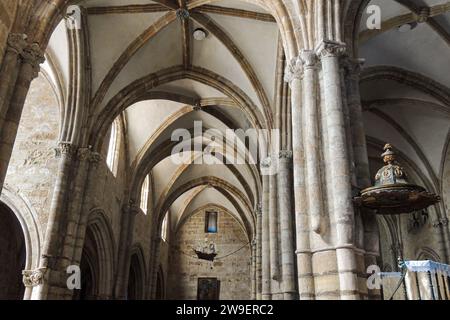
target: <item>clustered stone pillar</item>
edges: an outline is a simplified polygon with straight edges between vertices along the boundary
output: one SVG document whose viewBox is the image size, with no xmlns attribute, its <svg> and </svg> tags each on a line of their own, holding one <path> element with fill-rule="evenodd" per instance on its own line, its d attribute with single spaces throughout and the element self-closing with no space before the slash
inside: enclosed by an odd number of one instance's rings
<svg viewBox="0 0 450 320">
<path fill-rule="evenodd" d="M 353 208 L 350 163 L 346 134 L 342 96 L 342 90 L 340 74 L 340 57 L 345 51 L 345 45 L 329 41 L 323 41 L 317 51 L 321 60 L 322 68 L 324 103 L 323 109 L 327 134 L 328 153 L 333 159 L 328 163 L 332 193 L 329 199 L 334 217 L 334 224 L 336 238 L 335 242 L 337 265 L 339 275 L 340 293 L 341 299 L 355 299 L 359 298 L 356 260 L 354 252 L 354 213 Z"/>
<path fill-rule="evenodd" d="M 0 82 L 0 191 L 1 191 L 8 167 L 25 101 L 31 83 L 38 75 L 40 69 L 39 65 L 45 61 L 43 52 L 38 44 L 26 42 L 27 36 L 23 34 L 11 34 L 8 39 L 8 44 L 7 52 L 2 63 L 0 74 L 1 75 Z"/>
<path fill-rule="evenodd" d="M 279 156 L 278 169 L 277 173 L 278 181 L 278 198 L 279 204 L 280 226 L 281 248 L 282 289 L 284 300 L 293 300 L 298 298 L 295 279 L 295 259 L 294 255 L 295 251 L 294 246 L 293 223 L 292 200 L 291 196 L 292 192 L 291 188 L 292 184 L 291 178 L 292 172 L 292 151 L 280 151 Z"/>
<path fill-rule="evenodd" d="M 305 181 L 306 170 L 305 169 L 305 154 L 303 142 L 303 129 L 302 125 L 303 121 L 302 110 L 302 82 L 303 63 L 300 57 L 295 57 L 287 66 L 285 73 L 285 81 L 290 84 L 291 92 L 292 126 L 293 170 L 294 200 L 295 218 L 296 240 L 297 276 L 299 298 L 302 300 L 314 299 L 314 281 L 312 267 L 312 255 L 310 246 L 309 225 L 309 218 L 307 210 L 307 203 Z"/>
</svg>

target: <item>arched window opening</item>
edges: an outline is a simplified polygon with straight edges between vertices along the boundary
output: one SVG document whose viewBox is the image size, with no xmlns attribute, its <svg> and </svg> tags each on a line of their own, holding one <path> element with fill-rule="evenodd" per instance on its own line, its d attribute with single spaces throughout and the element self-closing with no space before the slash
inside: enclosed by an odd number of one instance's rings
<svg viewBox="0 0 450 320">
<path fill-rule="evenodd" d="M 112 125 L 111 127 L 110 134 L 110 138 L 108 148 L 107 158 L 106 162 L 108 167 L 115 177 L 117 174 L 117 167 L 119 147 L 119 133 L 120 133 L 118 120 L 115 120 Z"/>
<path fill-rule="evenodd" d="M 161 239 L 165 242 L 167 242 L 168 230 L 168 221 L 169 213 L 166 213 L 165 217 L 163 221 L 161 235 Z"/>
<path fill-rule="evenodd" d="M 150 183 L 150 179 L 149 175 L 147 175 L 142 185 L 141 192 L 140 207 L 142 211 L 146 214 L 148 213 L 148 209 L 149 193 Z"/>
</svg>

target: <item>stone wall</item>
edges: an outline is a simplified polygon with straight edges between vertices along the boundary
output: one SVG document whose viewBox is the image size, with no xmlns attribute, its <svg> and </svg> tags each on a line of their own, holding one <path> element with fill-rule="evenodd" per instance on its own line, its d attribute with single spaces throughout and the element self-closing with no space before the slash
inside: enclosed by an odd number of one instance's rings
<svg viewBox="0 0 450 320">
<path fill-rule="evenodd" d="M 27 199 L 38 215 L 41 229 L 44 235 L 51 203 L 58 165 L 55 149 L 58 143 L 60 118 L 58 101 L 51 86 L 45 77 L 41 75 L 32 82 L 30 90 L 26 100 L 19 127 L 18 132 L 5 182 L 9 189 Z"/>
<path fill-rule="evenodd" d="M 1 0 L 0 3 L 0 62 L 1 64 L 6 47 L 7 38 L 15 19 L 16 12 L 17 6 L 17 2 L 12 0 Z"/>
<path fill-rule="evenodd" d="M 238 252 L 222 260 L 217 260 L 213 263 L 197 259 L 193 251 L 198 245 L 203 244 L 205 238 L 215 243 L 217 248 L 219 258 L 234 252 L 244 246 L 248 241 L 246 235 L 238 222 L 228 214 L 223 212 L 218 213 L 218 234 L 205 234 L 205 215 L 203 211 L 192 216 L 174 235 L 172 239 L 169 261 L 168 299 L 182 299 L 193 300 L 197 299 L 197 290 L 198 278 L 217 278 L 221 283 L 220 300 L 228 300 L 251 299 L 251 294 L 250 290 L 251 286 L 250 274 L 251 256 L 250 248 L 246 247 Z"/>
</svg>

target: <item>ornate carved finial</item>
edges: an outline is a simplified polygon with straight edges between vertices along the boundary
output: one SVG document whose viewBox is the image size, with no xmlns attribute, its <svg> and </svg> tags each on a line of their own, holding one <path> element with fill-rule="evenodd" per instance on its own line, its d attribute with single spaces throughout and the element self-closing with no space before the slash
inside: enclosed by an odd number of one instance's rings
<svg viewBox="0 0 450 320">
<path fill-rule="evenodd" d="M 375 178 L 376 180 L 376 186 L 395 184 L 399 183 L 402 184 L 407 184 L 407 176 L 405 170 L 397 163 L 396 158 L 396 154 L 393 149 L 392 145 L 388 143 L 384 148 L 384 152 L 381 156 L 383 160 L 386 165 L 379 170 Z"/>
<path fill-rule="evenodd" d="M 26 270 L 22 271 L 23 278 L 23 282 L 26 287 L 34 287 L 42 284 L 47 268 L 38 268 L 40 269 L 32 270 Z"/>
<path fill-rule="evenodd" d="M 287 63 L 285 71 L 284 81 L 288 83 L 290 83 L 294 80 L 300 80 L 302 76 L 303 72 L 303 62 L 300 57 L 296 57 L 291 60 L 291 61 Z"/>
<path fill-rule="evenodd" d="M 346 45 L 343 43 L 333 41 L 325 40 L 318 46 L 316 50 L 317 54 L 320 58 L 331 57 L 337 57 L 343 55 L 346 51 Z"/>
</svg>

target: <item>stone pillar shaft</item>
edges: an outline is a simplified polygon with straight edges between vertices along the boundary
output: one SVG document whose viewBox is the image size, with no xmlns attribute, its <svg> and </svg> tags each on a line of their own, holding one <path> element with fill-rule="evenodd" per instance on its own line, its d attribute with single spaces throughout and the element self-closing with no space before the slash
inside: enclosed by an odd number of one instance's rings
<svg viewBox="0 0 450 320">
<path fill-rule="evenodd" d="M 295 300 L 298 296 L 295 280 L 295 256 L 293 228 L 292 196 L 292 182 L 291 178 L 292 170 L 292 151 L 281 151 L 278 167 L 278 188 L 279 202 L 281 238 L 282 286 L 284 300 Z"/>
<path fill-rule="evenodd" d="M 355 168 L 355 174 L 358 187 L 362 189 L 370 187 L 371 183 L 369 165 L 366 136 L 363 120 L 363 116 L 359 86 L 360 73 L 363 60 L 352 60 L 348 57 L 345 61 L 347 76 L 347 100 L 349 111 Z M 379 236 L 378 225 L 375 214 L 367 210 L 360 209 L 361 211 L 364 234 L 365 266 L 376 265 L 379 254 Z M 381 294 L 379 290 L 372 290 L 368 289 L 369 299 L 381 299 Z"/>
<path fill-rule="evenodd" d="M 339 57 L 346 48 L 341 44 L 330 42 L 323 42 L 319 50 L 321 58 L 322 66 L 324 93 L 324 110 L 326 122 L 324 125 L 326 128 L 328 136 L 328 153 L 333 156 L 329 164 L 330 179 L 329 183 L 333 185 L 332 203 L 331 207 L 334 213 L 336 233 L 336 248 L 337 265 L 339 274 L 340 290 L 341 299 L 358 299 L 359 295 L 358 284 L 356 272 L 356 259 L 353 248 L 354 216 L 352 198 L 351 177 L 347 146 L 341 86 Z"/>
<path fill-rule="evenodd" d="M 270 232 L 269 209 L 269 175 L 263 175 L 263 182 L 262 184 L 263 188 L 262 211 L 262 300 L 270 300 L 272 296 L 271 295 L 271 281 L 270 246 Z"/>
<path fill-rule="evenodd" d="M 302 125 L 303 119 L 302 110 L 302 86 L 301 82 L 303 70 L 303 63 L 300 57 L 295 57 L 287 66 L 285 74 L 285 81 L 290 83 L 291 93 L 292 127 L 293 168 L 294 203 L 295 209 L 296 244 L 297 266 L 297 271 L 299 298 L 302 300 L 314 299 L 314 281 L 312 267 L 312 259 L 309 234 L 310 230 L 307 210 L 307 203 L 305 181 L 305 153 L 303 140 L 304 136 Z"/>
<path fill-rule="evenodd" d="M 62 230 L 63 224 L 66 220 L 65 214 L 67 207 L 67 197 L 73 164 L 74 148 L 72 144 L 63 142 L 59 146 L 58 152 L 60 156 L 59 165 L 50 210 L 44 242 L 42 250 L 42 255 L 39 267 L 47 269 L 46 278 L 38 292 L 38 300 L 46 299 L 52 296 L 52 292 L 49 292 L 53 284 L 48 280 L 53 272 L 58 272 L 58 265 L 62 256 L 61 251 L 63 244 L 63 239 Z"/>
<path fill-rule="evenodd" d="M 278 224 L 278 208 L 277 175 L 270 175 L 269 178 L 270 183 L 269 190 L 269 214 L 270 250 L 270 257 L 271 279 L 276 281 L 280 281 L 279 259 L 279 255 Z M 274 288 L 270 291 L 274 294 L 273 290 Z"/>
<path fill-rule="evenodd" d="M 301 56 L 303 61 L 304 71 L 303 77 L 304 101 L 304 142 L 306 166 L 306 187 L 308 195 L 308 210 L 310 218 L 311 228 L 314 232 L 320 234 L 324 232 L 323 214 L 324 214 L 323 204 L 322 183 L 320 165 L 320 150 L 321 146 L 319 136 L 318 108 L 317 103 L 317 78 L 316 71 L 317 58 L 315 53 L 311 51 L 302 51 Z"/>
<path fill-rule="evenodd" d="M 256 259 L 257 277 L 257 295 L 256 299 L 261 301 L 262 297 L 262 244 L 262 209 L 260 205 L 257 211 L 256 215 L 257 221 L 257 255 Z"/>
</svg>

